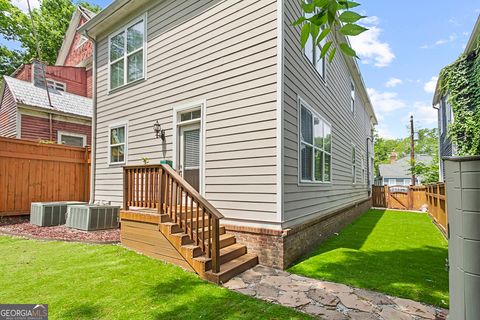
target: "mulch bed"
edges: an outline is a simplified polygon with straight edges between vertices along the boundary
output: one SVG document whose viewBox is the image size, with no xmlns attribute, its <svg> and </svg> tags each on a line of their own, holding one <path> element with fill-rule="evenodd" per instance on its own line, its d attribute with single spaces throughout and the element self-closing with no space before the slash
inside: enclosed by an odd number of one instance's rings
<svg viewBox="0 0 480 320">
<path fill-rule="evenodd" d="M 23 216 L 19 217 L 0 217 L 0 234 L 19 236 L 33 239 L 52 240 L 93 243 L 116 243 L 120 242 L 120 230 L 116 229 L 93 231 L 85 231 L 68 228 L 64 226 L 42 227 L 30 224 L 28 216 Z"/>
</svg>

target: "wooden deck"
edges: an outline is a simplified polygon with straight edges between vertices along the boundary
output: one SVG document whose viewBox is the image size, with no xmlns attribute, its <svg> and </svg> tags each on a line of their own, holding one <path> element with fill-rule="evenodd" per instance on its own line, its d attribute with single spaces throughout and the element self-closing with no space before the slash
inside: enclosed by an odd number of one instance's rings
<svg viewBox="0 0 480 320">
<path fill-rule="evenodd" d="M 120 212 L 121 224 L 121 238 L 122 244 L 146 255 L 179 265 L 187 270 L 195 272 L 205 279 L 217 283 L 225 282 L 236 275 L 254 266 L 259 262 L 256 255 L 248 254 L 246 246 L 237 243 L 234 235 L 226 234 L 224 227 L 220 226 L 220 219 L 224 217 L 205 199 L 187 183 L 170 167 L 162 165 L 154 166 L 124 167 L 124 210 Z"/>
</svg>

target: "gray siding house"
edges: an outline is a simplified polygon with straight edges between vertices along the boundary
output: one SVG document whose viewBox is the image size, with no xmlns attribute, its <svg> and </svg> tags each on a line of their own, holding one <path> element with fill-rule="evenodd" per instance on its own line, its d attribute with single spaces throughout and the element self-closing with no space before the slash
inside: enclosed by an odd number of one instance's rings
<svg viewBox="0 0 480 320">
<path fill-rule="evenodd" d="M 370 208 L 370 186 L 373 181 L 373 154 L 372 131 L 376 118 L 355 60 L 337 54 L 332 64 L 318 59 L 320 49 L 309 44 L 304 51 L 299 44 L 300 30 L 290 25 L 301 15 L 300 3 L 295 0 L 267 0 L 155 1 L 117 0 L 82 27 L 81 31 L 95 41 L 95 103 L 94 132 L 97 141 L 94 147 L 93 200 L 122 204 L 122 166 L 142 163 L 146 156 L 152 165 L 166 159 L 173 161 L 173 167 L 224 215 L 223 225 L 253 252 L 259 255 L 260 263 L 282 268 L 286 267 L 321 241 Z M 157 121 L 165 132 L 165 140 L 156 139 L 152 128 Z M 336 34 L 335 43 L 348 40 Z"/>
<path fill-rule="evenodd" d="M 433 107 L 438 110 L 439 145 L 440 167 L 439 165 L 440 175 L 440 181 L 445 181 L 445 170 L 443 158 L 444 157 L 457 155 L 456 150 L 456 146 L 453 144 L 448 135 L 448 126 L 454 122 L 454 114 L 453 109 L 449 101 L 449 96 L 442 93 L 441 84 L 442 79 L 439 77 L 433 100 Z M 480 37 L 480 14 L 478 18 L 468 42 L 462 55 L 466 55 L 470 53 L 475 49 L 478 48 Z M 457 119 L 457 121 L 462 121 L 462 119 Z"/>
</svg>

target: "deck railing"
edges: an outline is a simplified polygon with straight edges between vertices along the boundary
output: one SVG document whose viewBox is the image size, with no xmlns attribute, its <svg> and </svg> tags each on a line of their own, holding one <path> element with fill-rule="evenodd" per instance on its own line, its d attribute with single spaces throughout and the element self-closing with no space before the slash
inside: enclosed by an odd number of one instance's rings
<svg viewBox="0 0 480 320">
<path fill-rule="evenodd" d="M 169 216 L 173 222 L 177 223 L 196 245 L 200 247 L 206 256 L 212 259 L 212 271 L 217 274 L 220 270 L 220 220 L 224 216 L 177 173 L 169 165 L 159 165 L 129 166 L 124 167 L 124 187 L 123 206 L 124 210 L 128 210 L 132 207 L 140 208 L 157 209 L 158 214 L 164 214 Z"/>
<path fill-rule="evenodd" d="M 448 217 L 446 209 L 445 183 L 438 183 L 436 184 L 431 184 L 426 186 L 426 194 L 428 205 L 428 212 L 441 228 L 444 233 L 447 234 L 448 221 Z"/>
</svg>

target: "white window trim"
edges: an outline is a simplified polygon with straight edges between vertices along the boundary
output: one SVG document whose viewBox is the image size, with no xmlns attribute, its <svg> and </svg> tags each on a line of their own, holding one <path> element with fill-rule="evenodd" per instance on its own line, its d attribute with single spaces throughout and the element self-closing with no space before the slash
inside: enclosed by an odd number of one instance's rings
<svg viewBox="0 0 480 320">
<path fill-rule="evenodd" d="M 74 133 L 63 131 L 58 131 L 57 134 L 57 142 L 58 144 L 62 144 L 62 140 L 61 138 L 63 135 L 68 136 L 83 138 L 83 147 L 85 147 L 87 143 L 87 136 L 83 134 Z"/>
<path fill-rule="evenodd" d="M 126 165 L 128 161 L 127 162 L 128 154 L 128 121 L 126 122 L 118 123 L 109 125 L 108 130 L 108 165 L 111 166 Z M 111 142 L 111 133 L 112 129 L 118 128 L 122 128 L 120 127 L 125 127 L 125 142 L 121 144 L 116 144 L 112 145 Z M 112 162 L 111 159 L 111 148 L 115 146 L 119 146 L 120 145 L 125 145 L 124 154 L 124 161 L 122 162 Z"/>
<path fill-rule="evenodd" d="M 173 108 L 172 126 L 173 130 L 172 139 L 172 157 L 173 167 L 177 169 L 178 154 L 179 150 L 177 145 L 180 137 L 180 126 L 196 123 L 200 123 L 200 131 L 201 135 L 200 142 L 200 176 L 199 187 L 201 196 L 205 196 L 205 192 L 206 156 L 206 116 L 207 100 L 203 99 L 182 105 L 177 106 Z M 201 118 L 181 122 L 179 115 L 184 112 L 198 110 L 199 108 L 201 112 Z"/>
<path fill-rule="evenodd" d="M 67 84 L 63 82 L 62 82 L 49 78 L 46 79 L 47 86 L 49 85 L 48 81 L 53 82 L 53 89 L 57 91 L 66 92 L 67 92 Z M 56 89 L 57 85 L 59 85 L 63 86 L 63 90 L 58 90 L 57 87 Z"/>
<path fill-rule="evenodd" d="M 83 35 L 80 35 L 79 41 L 77 43 L 75 49 L 77 49 L 81 47 L 86 43 L 88 42 L 88 38 Z"/>
<path fill-rule="evenodd" d="M 330 122 L 323 117 L 316 111 L 303 99 L 299 95 L 297 104 L 298 112 L 298 124 L 297 122 L 298 130 L 298 157 L 298 171 L 297 169 L 298 177 L 298 181 L 297 185 L 300 186 L 325 185 L 332 185 L 333 177 L 333 128 Z M 301 108 L 303 104 L 313 115 L 317 117 L 326 124 L 330 126 L 331 134 L 331 151 L 330 153 L 322 151 L 330 155 L 330 181 L 320 181 L 302 180 L 301 153 L 301 144 L 303 143 L 309 145 L 308 143 L 302 142 L 301 135 Z M 314 177 L 314 171 L 312 171 L 313 179 Z"/>
<path fill-rule="evenodd" d="M 147 16 L 147 12 L 144 13 L 110 34 L 108 37 L 108 83 L 109 93 L 117 91 L 134 84 L 147 79 Z M 128 28 L 143 20 L 144 22 L 144 31 L 143 46 L 129 53 L 125 50 L 123 57 L 113 61 L 110 60 L 111 43 L 111 39 L 121 33 L 126 33 Z M 143 73 L 142 77 L 131 82 L 127 82 L 127 74 L 128 70 L 127 61 L 128 56 L 136 53 L 141 50 L 143 50 Z M 111 85 L 111 65 L 121 60 L 124 59 L 124 83 L 118 87 L 112 88 Z M 127 41 L 125 38 L 125 46 L 127 45 Z"/>
</svg>

